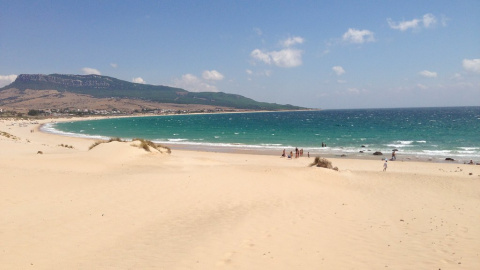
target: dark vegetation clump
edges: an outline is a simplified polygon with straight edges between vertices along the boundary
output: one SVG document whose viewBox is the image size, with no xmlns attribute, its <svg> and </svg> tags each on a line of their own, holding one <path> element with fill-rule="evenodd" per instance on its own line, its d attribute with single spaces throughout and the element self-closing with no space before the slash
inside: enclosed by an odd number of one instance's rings
<svg viewBox="0 0 480 270">
<path fill-rule="evenodd" d="M 140 141 L 140 145 L 139 147 L 144 149 L 144 150 L 149 152 L 151 151 L 150 148 L 157 149 L 155 150 L 161 151 L 161 147 L 162 148 L 166 149 L 169 154 L 171 153 L 171 149 L 168 147 L 164 146 L 160 144 L 157 144 L 151 141 L 142 139 L 140 138 L 135 138 L 131 141 Z"/>
<path fill-rule="evenodd" d="M 314 162 L 310 164 L 310 167 L 314 166 L 319 167 L 330 169 L 332 169 L 338 171 L 338 169 L 337 167 L 333 167 L 331 161 L 328 160 L 324 158 L 319 157 L 315 157 L 315 158 Z"/>
<path fill-rule="evenodd" d="M 166 149 L 167 153 L 170 154 L 172 150 L 168 147 L 164 146 L 160 144 L 157 144 L 151 141 L 142 139 L 140 138 L 135 138 L 131 141 L 140 141 L 140 145 L 138 147 L 143 149 L 146 151 L 151 152 L 151 148 L 152 148 L 161 152 L 161 148 Z M 119 138 L 112 138 L 106 141 L 98 141 L 93 144 L 89 147 L 89 151 L 90 150 L 99 145 L 103 143 L 107 143 L 115 141 L 122 142 L 128 142 Z"/>
<path fill-rule="evenodd" d="M 61 144 L 57 146 L 73 149 L 74 147 L 73 146 L 64 144 Z"/>
<path fill-rule="evenodd" d="M 19 140 L 21 139 L 11 134 L 6 132 L 0 131 L 0 136 L 5 136 L 3 137 L 9 138 L 15 140 Z"/>
<path fill-rule="evenodd" d="M 118 138 L 110 138 L 109 140 L 105 141 L 98 141 L 92 144 L 89 148 L 89 150 L 90 150 L 99 145 L 103 143 L 107 143 L 115 141 L 121 142 L 125 142 L 125 141 L 117 137 Z"/>
</svg>

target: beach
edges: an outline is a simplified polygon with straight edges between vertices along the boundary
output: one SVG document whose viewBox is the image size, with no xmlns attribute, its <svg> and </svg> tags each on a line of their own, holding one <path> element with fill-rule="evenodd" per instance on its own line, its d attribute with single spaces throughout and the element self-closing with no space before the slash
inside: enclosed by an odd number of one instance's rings
<svg viewBox="0 0 480 270">
<path fill-rule="evenodd" d="M 309 166 L 313 159 L 305 156 L 295 159 L 282 158 L 278 155 L 262 155 L 226 152 L 208 152 L 172 149 L 171 153 L 153 151 L 149 152 L 125 142 L 106 143 L 89 150 L 95 140 L 39 132 L 40 125 L 54 120 L 22 120 L 0 119 L 0 186 L 0 265 L 5 269 L 480 269 L 480 165 L 407 161 L 389 161 L 387 170 L 382 172 L 384 161 L 368 159 L 328 158 L 339 171 Z"/>
</svg>

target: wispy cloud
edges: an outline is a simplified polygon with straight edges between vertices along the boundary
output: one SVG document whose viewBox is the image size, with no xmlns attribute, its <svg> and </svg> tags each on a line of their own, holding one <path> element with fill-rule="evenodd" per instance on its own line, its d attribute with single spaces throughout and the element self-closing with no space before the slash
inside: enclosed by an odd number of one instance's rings
<svg viewBox="0 0 480 270">
<path fill-rule="evenodd" d="M 407 21 L 394 22 L 391 18 L 388 18 L 387 21 L 390 27 L 391 28 L 396 30 L 405 31 L 409 29 L 420 29 L 421 27 L 426 28 L 430 28 L 436 25 L 437 23 L 437 19 L 433 14 L 429 13 L 426 13 L 421 19 L 417 18 Z M 446 20 L 442 18 L 442 25 L 445 26 L 446 24 Z"/>
<path fill-rule="evenodd" d="M 119 66 L 115 63 L 110 63 L 110 65 L 112 68 L 116 68 Z"/>
<path fill-rule="evenodd" d="M 101 75 L 101 72 L 98 70 L 93 68 L 85 67 L 80 70 L 84 73 L 83 74 L 87 75 L 92 74 L 97 75 Z"/>
<path fill-rule="evenodd" d="M 256 27 L 254 29 L 253 27 L 253 31 L 259 36 L 262 36 L 263 33 L 261 29 Z"/>
<path fill-rule="evenodd" d="M 420 71 L 419 74 L 420 75 L 424 77 L 431 78 L 435 78 L 437 77 L 437 73 L 435 72 L 430 71 L 426 70 L 422 70 L 424 71 Z"/>
<path fill-rule="evenodd" d="M 270 51 L 256 49 L 251 52 L 250 55 L 254 60 L 262 62 L 269 65 L 273 64 L 279 67 L 289 68 L 298 66 L 302 65 L 302 57 L 303 51 L 298 49 L 292 48 L 291 47 L 297 44 L 302 44 L 305 40 L 301 37 L 292 37 L 294 38 L 289 38 L 280 42 L 284 49 L 275 51 L 276 50 Z"/>
<path fill-rule="evenodd" d="M 196 76 L 192 74 L 185 74 L 179 79 L 175 79 L 174 82 L 174 86 L 177 87 L 185 89 L 189 91 L 196 92 L 218 92 L 218 90 L 215 86 L 205 82 L 200 79 Z"/>
<path fill-rule="evenodd" d="M 368 42 L 375 42 L 374 33 L 368 30 L 356 30 L 358 29 L 349 28 L 347 32 L 343 34 L 342 39 L 346 42 L 360 44 Z"/>
<path fill-rule="evenodd" d="M 281 42 L 284 47 L 290 47 L 297 44 L 302 44 L 304 42 L 304 38 L 300 37 L 296 36 L 298 37 L 295 37 L 289 38 Z"/>
<path fill-rule="evenodd" d="M 135 83 L 144 84 L 147 82 L 142 79 L 144 78 L 138 77 L 134 78 L 131 80 Z"/>
<path fill-rule="evenodd" d="M 428 88 L 428 86 L 421 84 L 417 84 L 417 87 L 423 90 L 429 89 Z"/>
<path fill-rule="evenodd" d="M 463 68 L 467 71 L 469 72 L 480 73 L 480 59 L 464 59 L 462 62 Z"/>
<path fill-rule="evenodd" d="M 339 66 L 334 66 L 333 68 L 332 66 L 332 70 L 338 75 L 336 76 L 339 76 L 345 73 L 345 69 L 344 71 L 343 67 Z"/>
<path fill-rule="evenodd" d="M 0 87 L 6 86 L 7 85 L 13 82 L 14 82 L 17 77 L 17 75 L 13 75 L 14 74 L 10 75 L 0 75 Z"/>
<path fill-rule="evenodd" d="M 211 71 L 206 70 L 202 73 L 202 77 L 206 80 L 212 80 L 217 81 L 222 80 L 224 79 L 224 75 L 219 72 L 215 70 L 211 70 Z"/>
</svg>

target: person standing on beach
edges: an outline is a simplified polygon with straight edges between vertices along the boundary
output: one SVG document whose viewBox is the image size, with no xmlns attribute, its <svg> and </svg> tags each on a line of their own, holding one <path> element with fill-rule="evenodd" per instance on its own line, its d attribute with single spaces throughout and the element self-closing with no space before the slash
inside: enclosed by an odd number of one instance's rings
<svg viewBox="0 0 480 270">
<path fill-rule="evenodd" d="M 394 149 L 392 152 L 392 156 L 391 160 L 393 161 L 396 160 L 396 153 Z"/>
<path fill-rule="evenodd" d="M 386 171 L 388 166 L 387 162 L 389 161 L 386 159 L 385 160 L 383 167 L 383 171 Z"/>
</svg>

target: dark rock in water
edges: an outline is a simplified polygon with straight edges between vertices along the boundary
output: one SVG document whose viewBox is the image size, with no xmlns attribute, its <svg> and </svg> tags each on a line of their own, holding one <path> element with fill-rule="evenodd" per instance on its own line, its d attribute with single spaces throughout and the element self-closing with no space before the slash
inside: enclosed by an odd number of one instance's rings
<svg viewBox="0 0 480 270">
<path fill-rule="evenodd" d="M 394 149 L 391 151 L 400 151 L 398 149 Z"/>
<path fill-rule="evenodd" d="M 378 151 L 377 151 L 372 154 L 374 155 L 383 155 L 383 153 Z"/>
<path fill-rule="evenodd" d="M 364 148 L 367 146 L 363 145 L 360 147 Z"/>
<path fill-rule="evenodd" d="M 364 153 L 364 151 L 359 151 L 359 153 Z"/>
<path fill-rule="evenodd" d="M 346 157 L 346 155 L 344 154 L 342 154 L 341 157 Z"/>
<path fill-rule="evenodd" d="M 454 159 L 452 158 L 445 158 L 446 161 L 454 161 Z"/>
</svg>

